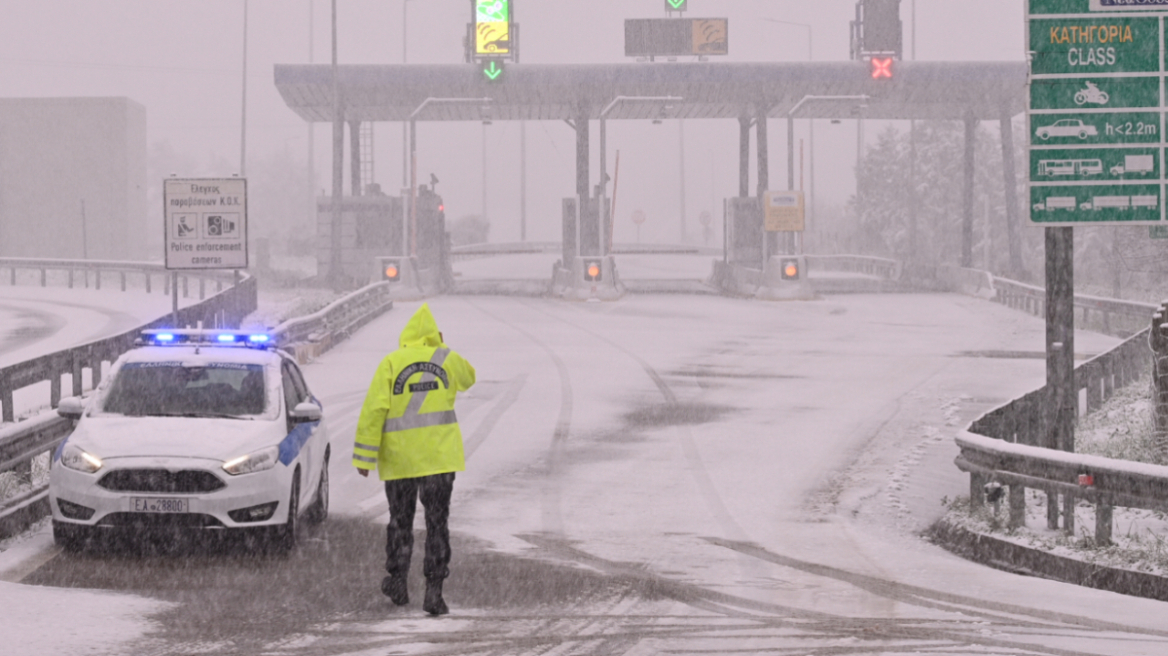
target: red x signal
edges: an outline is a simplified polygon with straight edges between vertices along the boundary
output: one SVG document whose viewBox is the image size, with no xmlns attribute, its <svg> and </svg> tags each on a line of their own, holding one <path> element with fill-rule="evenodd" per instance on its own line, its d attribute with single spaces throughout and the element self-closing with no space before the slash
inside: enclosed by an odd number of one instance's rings
<svg viewBox="0 0 1168 656">
<path fill-rule="evenodd" d="M 888 58 L 873 58 L 870 60 L 871 64 L 871 75 L 872 79 L 893 79 L 893 58 Z"/>
</svg>

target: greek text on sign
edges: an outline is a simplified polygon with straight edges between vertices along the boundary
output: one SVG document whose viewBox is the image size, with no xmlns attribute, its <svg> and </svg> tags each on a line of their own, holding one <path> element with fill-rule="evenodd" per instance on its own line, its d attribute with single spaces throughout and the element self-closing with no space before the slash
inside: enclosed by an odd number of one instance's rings
<svg viewBox="0 0 1168 656">
<path fill-rule="evenodd" d="M 165 261 L 167 269 L 241 269 L 248 267 L 246 180 L 240 178 L 222 179 L 171 179 L 164 180 L 165 230 Z"/>
<path fill-rule="evenodd" d="M 765 229 L 769 232 L 802 232 L 805 228 L 805 214 L 803 193 L 798 191 L 767 191 L 765 195 Z"/>
<path fill-rule="evenodd" d="M 1168 223 L 1168 176 L 1165 169 L 1165 116 L 1168 110 L 1163 93 L 1165 66 L 1163 48 L 1166 38 L 1163 16 L 1168 9 L 1168 0 L 1027 0 L 1027 39 L 1030 61 L 1028 120 L 1029 126 L 1029 217 L 1035 225 L 1152 225 Z"/>
</svg>

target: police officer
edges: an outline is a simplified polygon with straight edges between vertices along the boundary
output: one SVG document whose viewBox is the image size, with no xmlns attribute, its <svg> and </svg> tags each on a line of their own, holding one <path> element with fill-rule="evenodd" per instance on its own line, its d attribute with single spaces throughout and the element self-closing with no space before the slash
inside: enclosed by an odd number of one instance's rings
<svg viewBox="0 0 1168 656">
<path fill-rule="evenodd" d="M 409 603 L 406 581 L 413 545 L 413 521 L 419 497 L 425 510 L 426 534 L 424 568 L 426 587 L 423 609 L 434 616 L 450 612 L 442 597 L 442 583 L 449 573 L 450 547 L 447 523 L 455 472 L 465 470 L 463 443 L 454 408 L 457 393 L 469 389 L 475 382 L 475 368 L 445 345 L 429 306 L 424 303 L 407 323 L 400 337 L 400 348 L 383 359 L 371 383 L 358 421 L 353 463 L 362 477 L 376 466 L 385 489 L 390 511 L 386 548 L 388 576 L 382 582 L 382 592 L 399 606 Z"/>
</svg>

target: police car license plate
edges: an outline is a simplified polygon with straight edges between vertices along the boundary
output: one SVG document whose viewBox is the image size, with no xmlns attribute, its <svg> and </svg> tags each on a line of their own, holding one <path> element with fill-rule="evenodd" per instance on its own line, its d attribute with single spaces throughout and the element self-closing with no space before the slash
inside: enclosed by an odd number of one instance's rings
<svg viewBox="0 0 1168 656">
<path fill-rule="evenodd" d="M 132 512 L 151 513 L 185 513 L 189 512 L 189 499 L 162 498 L 131 498 Z"/>
</svg>

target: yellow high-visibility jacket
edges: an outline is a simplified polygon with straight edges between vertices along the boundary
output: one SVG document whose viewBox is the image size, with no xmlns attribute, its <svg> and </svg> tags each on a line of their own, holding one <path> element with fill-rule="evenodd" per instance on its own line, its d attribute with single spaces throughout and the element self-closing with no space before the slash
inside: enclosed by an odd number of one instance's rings
<svg viewBox="0 0 1168 656">
<path fill-rule="evenodd" d="M 360 469 L 371 470 L 377 466 L 381 480 L 392 480 L 461 471 L 466 467 L 461 433 L 454 410 L 457 393 L 469 389 L 475 382 L 475 370 L 467 361 L 443 344 L 435 320 L 425 303 L 407 323 L 400 337 L 400 348 L 383 359 L 369 388 L 357 426 L 353 465 Z"/>
</svg>

